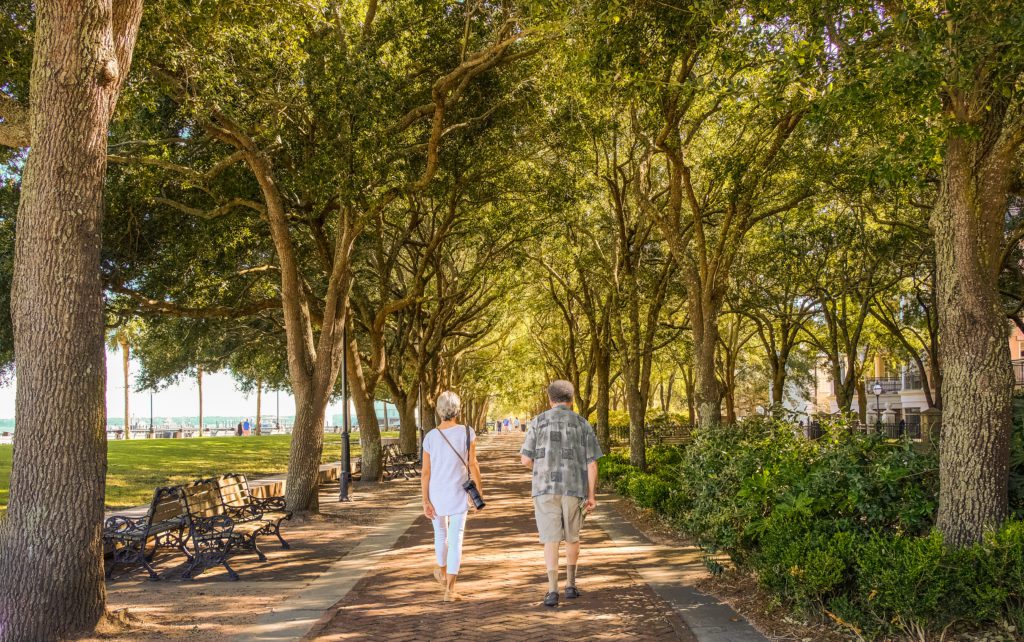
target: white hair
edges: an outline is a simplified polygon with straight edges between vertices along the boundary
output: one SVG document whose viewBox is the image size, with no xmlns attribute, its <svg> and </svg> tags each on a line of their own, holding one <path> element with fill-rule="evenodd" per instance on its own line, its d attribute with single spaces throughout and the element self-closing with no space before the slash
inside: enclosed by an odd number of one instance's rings
<svg viewBox="0 0 1024 642">
<path fill-rule="evenodd" d="M 445 421 L 453 419 L 459 415 L 461 411 L 461 400 L 455 392 L 449 391 L 445 391 L 438 396 L 436 404 L 436 410 L 439 417 Z"/>
<path fill-rule="evenodd" d="M 549 400 L 553 403 L 572 403 L 574 396 L 574 387 L 571 382 L 564 380 L 556 380 L 551 382 L 548 388 L 548 394 Z"/>
</svg>

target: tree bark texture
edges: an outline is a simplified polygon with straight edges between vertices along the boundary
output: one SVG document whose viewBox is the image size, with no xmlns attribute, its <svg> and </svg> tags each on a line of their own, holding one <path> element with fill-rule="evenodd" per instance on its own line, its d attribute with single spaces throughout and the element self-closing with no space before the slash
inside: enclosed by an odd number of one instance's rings
<svg viewBox="0 0 1024 642">
<path fill-rule="evenodd" d="M 348 348 L 347 376 L 350 393 L 359 423 L 362 465 L 361 474 L 362 481 L 382 481 L 384 472 L 383 467 L 380 427 L 376 412 L 373 390 L 367 389 L 355 334 L 350 331 Z"/>
<path fill-rule="evenodd" d="M 980 541 L 985 531 L 999 525 L 1008 515 L 1009 446 L 1012 423 L 1012 391 L 1014 382 L 1007 339 L 1008 327 L 999 297 L 998 280 L 1003 232 L 1003 223 L 1012 168 L 1012 155 L 993 151 L 986 140 L 975 141 L 953 135 L 948 139 L 940 200 L 931 217 L 936 252 L 939 325 L 943 334 L 938 351 L 943 369 L 941 386 L 943 411 L 940 451 L 940 490 L 937 526 L 949 544 L 960 546 Z"/>
<path fill-rule="evenodd" d="M 106 472 L 105 355 L 103 295 L 99 269 L 108 126 L 123 80 L 129 69 L 142 8 L 141 0 L 79 2 L 44 0 L 36 4 L 36 27 L 31 77 L 30 150 L 23 174 L 17 222 L 14 271 L 11 301 L 17 371 L 16 426 L 8 513 L 0 523 L 0 639 L 5 642 L 54 640 L 89 633 L 104 614 L 105 595 L 101 533 Z"/>
</svg>

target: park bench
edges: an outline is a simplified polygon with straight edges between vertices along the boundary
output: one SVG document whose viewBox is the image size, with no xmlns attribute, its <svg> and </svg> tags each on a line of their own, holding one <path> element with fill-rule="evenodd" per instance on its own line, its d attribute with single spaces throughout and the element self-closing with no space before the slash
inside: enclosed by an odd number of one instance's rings
<svg viewBox="0 0 1024 642">
<path fill-rule="evenodd" d="M 189 517 L 191 548 L 191 564 L 182 577 L 191 578 L 210 566 L 223 565 L 232 579 L 239 578 L 226 561 L 237 550 L 253 551 L 261 562 L 267 558 L 256 542 L 260 535 L 274 534 L 284 549 L 291 547 L 283 538 L 280 531 L 281 522 L 291 518 L 292 512 L 285 510 L 284 497 L 259 498 L 252 495 L 245 474 L 228 474 L 196 481 L 183 487 L 183 496 Z"/>
<path fill-rule="evenodd" d="M 257 535 L 270 534 L 275 535 L 284 549 L 290 549 L 290 545 L 285 541 L 280 532 L 281 522 L 292 519 L 292 512 L 285 509 L 285 497 L 272 497 L 262 498 L 253 496 L 245 474 L 225 474 L 215 478 L 221 497 L 224 508 L 236 523 L 262 522 L 266 525 Z"/>
<path fill-rule="evenodd" d="M 385 478 L 389 480 L 393 480 L 401 476 L 407 479 L 418 476 L 420 473 L 417 467 L 419 463 L 418 458 L 416 454 L 405 454 L 401 452 L 399 444 L 397 440 L 393 442 L 389 441 L 383 444 L 383 455 L 382 460 Z"/>
<path fill-rule="evenodd" d="M 107 561 L 106 578 L 111 578 L 116 565 L 141 565 L 149 574 L 151 580 L 159 580 L 160 576 L 149 562 L 159 548 L 176 548 L 191 557 L 184 544 L 187 514 L 180 487 L 162 487 L 156 489 L 147 513 L 144 517 L 112 516 L 105 521 L 103 531 L 104 545 L 111 550 L 111 558 Z M 153 551 L 148 551 L 151 543 Z"/>
</svg>

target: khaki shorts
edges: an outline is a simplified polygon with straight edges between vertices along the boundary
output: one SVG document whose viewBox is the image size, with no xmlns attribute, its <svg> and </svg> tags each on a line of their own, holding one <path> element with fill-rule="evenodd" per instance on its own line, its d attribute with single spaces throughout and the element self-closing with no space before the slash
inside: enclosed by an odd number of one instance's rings
<svg viewBox="0 0 1024 642">
<path fill-rule="evenodd" d="M 573 496 L 553 495 L 540 495 L 533 497 L 536 521 L 541 543 L 549 543 L 565 541 L 569 543 L 579 542 L 580 532 L 583 522 L 583 516 L 579 508 L 581 499 Z"/>
</svg>

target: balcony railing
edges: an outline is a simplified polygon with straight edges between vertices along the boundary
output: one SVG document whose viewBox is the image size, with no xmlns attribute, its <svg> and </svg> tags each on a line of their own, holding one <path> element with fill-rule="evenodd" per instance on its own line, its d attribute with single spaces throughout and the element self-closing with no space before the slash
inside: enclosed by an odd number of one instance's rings
<svg viewBox="0 0 1024 642">
<path fill-rule="evenodd" d="M 875 395 L 874 388 L 876 384 L 881 384 L 881 394 L 885 394 L 898 393 L 902 388 L 902 382 L 900 378 L 872 378 L 866 380 L 866 386 L 865 390 L 868 395 Z"/>
<path fill-rule="evenodd" d="M 1020 359 L 1011 361 L 1015 379 L 1015 384 L 1018 388 L 1024 386 L 1024 359 Z"/>
</svg>

